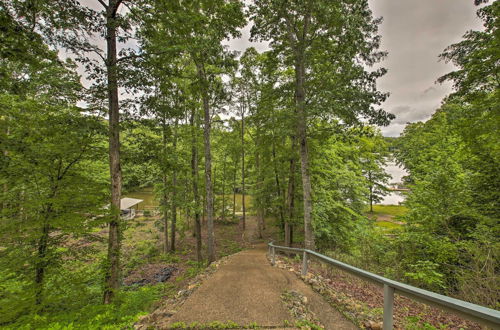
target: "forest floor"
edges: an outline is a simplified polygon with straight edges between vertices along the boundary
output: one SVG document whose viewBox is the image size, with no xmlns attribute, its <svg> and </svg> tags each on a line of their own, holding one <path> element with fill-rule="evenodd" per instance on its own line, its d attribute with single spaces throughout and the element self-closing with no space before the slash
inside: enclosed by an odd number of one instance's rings
<svg viewBox="0 0 500 330">
<path fill-rule="evenodd" d="M 328 324 L 326 328 L 345 329 L 357 329 L 354 325 L 332 307 L 317 293 L 291 271 L 271 266 L 266 256 L 266 239 L 257 239 L 257 222 L 255 217 L 249 217 L 244 237 L 252 243 L 251 248 L 228 257 L 215 265 L 216 270 L 209 276 L 203 276 L 202 281 L 194 281 L 188 286 L 189 294 L 186 298 L 167 299 L 162 306 L 144 319 L 136 327 L 141 329 L 154 328 L 188 328 L 192 329 L 223 328 L 239 329 L 244 328 L 276 329 L 319 328 Z M 183 296 L 185 292 L 181 292 L 179 296 Z"/>
</svg>

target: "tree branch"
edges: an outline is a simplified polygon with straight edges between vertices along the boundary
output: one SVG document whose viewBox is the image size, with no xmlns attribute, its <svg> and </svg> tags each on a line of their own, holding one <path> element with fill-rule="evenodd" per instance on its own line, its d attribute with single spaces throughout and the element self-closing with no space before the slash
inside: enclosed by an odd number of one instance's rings
<svg viewBox="0 0 500 330">
<path fill-rule="evenodd" d="M 112 15 L 114 18 L 116 14 L 120 5 L 122 4 L 123 0 L 117 0 L 114 7 L 112 9 Z"/>
<path fill-rule="evenodd" d="M 104 8 L 106 11 L 108 8 L 108 7 L 103 0 L 98 0 L 99 2 Z"/>
</svg>

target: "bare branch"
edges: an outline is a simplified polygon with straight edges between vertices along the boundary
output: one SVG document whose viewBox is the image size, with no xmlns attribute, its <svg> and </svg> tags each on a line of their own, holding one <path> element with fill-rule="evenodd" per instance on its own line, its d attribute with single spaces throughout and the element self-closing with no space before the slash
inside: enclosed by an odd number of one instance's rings
<svg viewBox="0 0 500 330">
<path fill-rule="evenodd" d="M 99 2 L 104 8 L 106 11 L 108 8 L 108 7 L 103 0 L 98 0 Z"/>
</svg>

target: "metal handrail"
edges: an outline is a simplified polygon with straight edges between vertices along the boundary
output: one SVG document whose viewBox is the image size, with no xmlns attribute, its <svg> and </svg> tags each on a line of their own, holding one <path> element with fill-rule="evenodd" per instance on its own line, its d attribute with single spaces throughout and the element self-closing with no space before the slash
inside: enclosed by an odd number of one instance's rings
<svg viewBox="0 0 500 330">
<path fill-rule="evenodd" d="M 314 257 L 325 263 L 339 268 L 365 280 L 367 280 L 384 287 L 384 294 L 383 329 L 386 330 L 393 329 L 393 318 L 394 292 L 411 299 L 449 311 L 463 317 L 495 329 L 500 328 L 500 311 L 467 302 L 432 292 L 389 279 L 367 271 L 354 267 L 311 250 L 299 248 L 294 248 L 274 245 L 271 241 L 269 244 L 269 253 L 272 257 L 272 264 L 275 265 L 276 251 L 293 252 L 291 253 L 303 254 L 302 271 L 302 276 L 307 274 L 309 255 Z"/>
</svg>

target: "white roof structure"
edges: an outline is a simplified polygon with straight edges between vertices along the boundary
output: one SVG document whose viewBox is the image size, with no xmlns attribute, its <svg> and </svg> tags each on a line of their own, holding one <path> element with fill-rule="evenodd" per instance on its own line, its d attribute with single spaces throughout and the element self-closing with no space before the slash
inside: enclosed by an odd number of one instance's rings
<svg viewBox="0 0 500 330">
<path fill-rule="evenodd" d="M 126 198 L 122 198 L 120 202 L 120 209 L 123 210 L 129 209 L 134 206 L 144 201 L 140 199 L 139 199 L 124 197 Z"/>
</svg>

